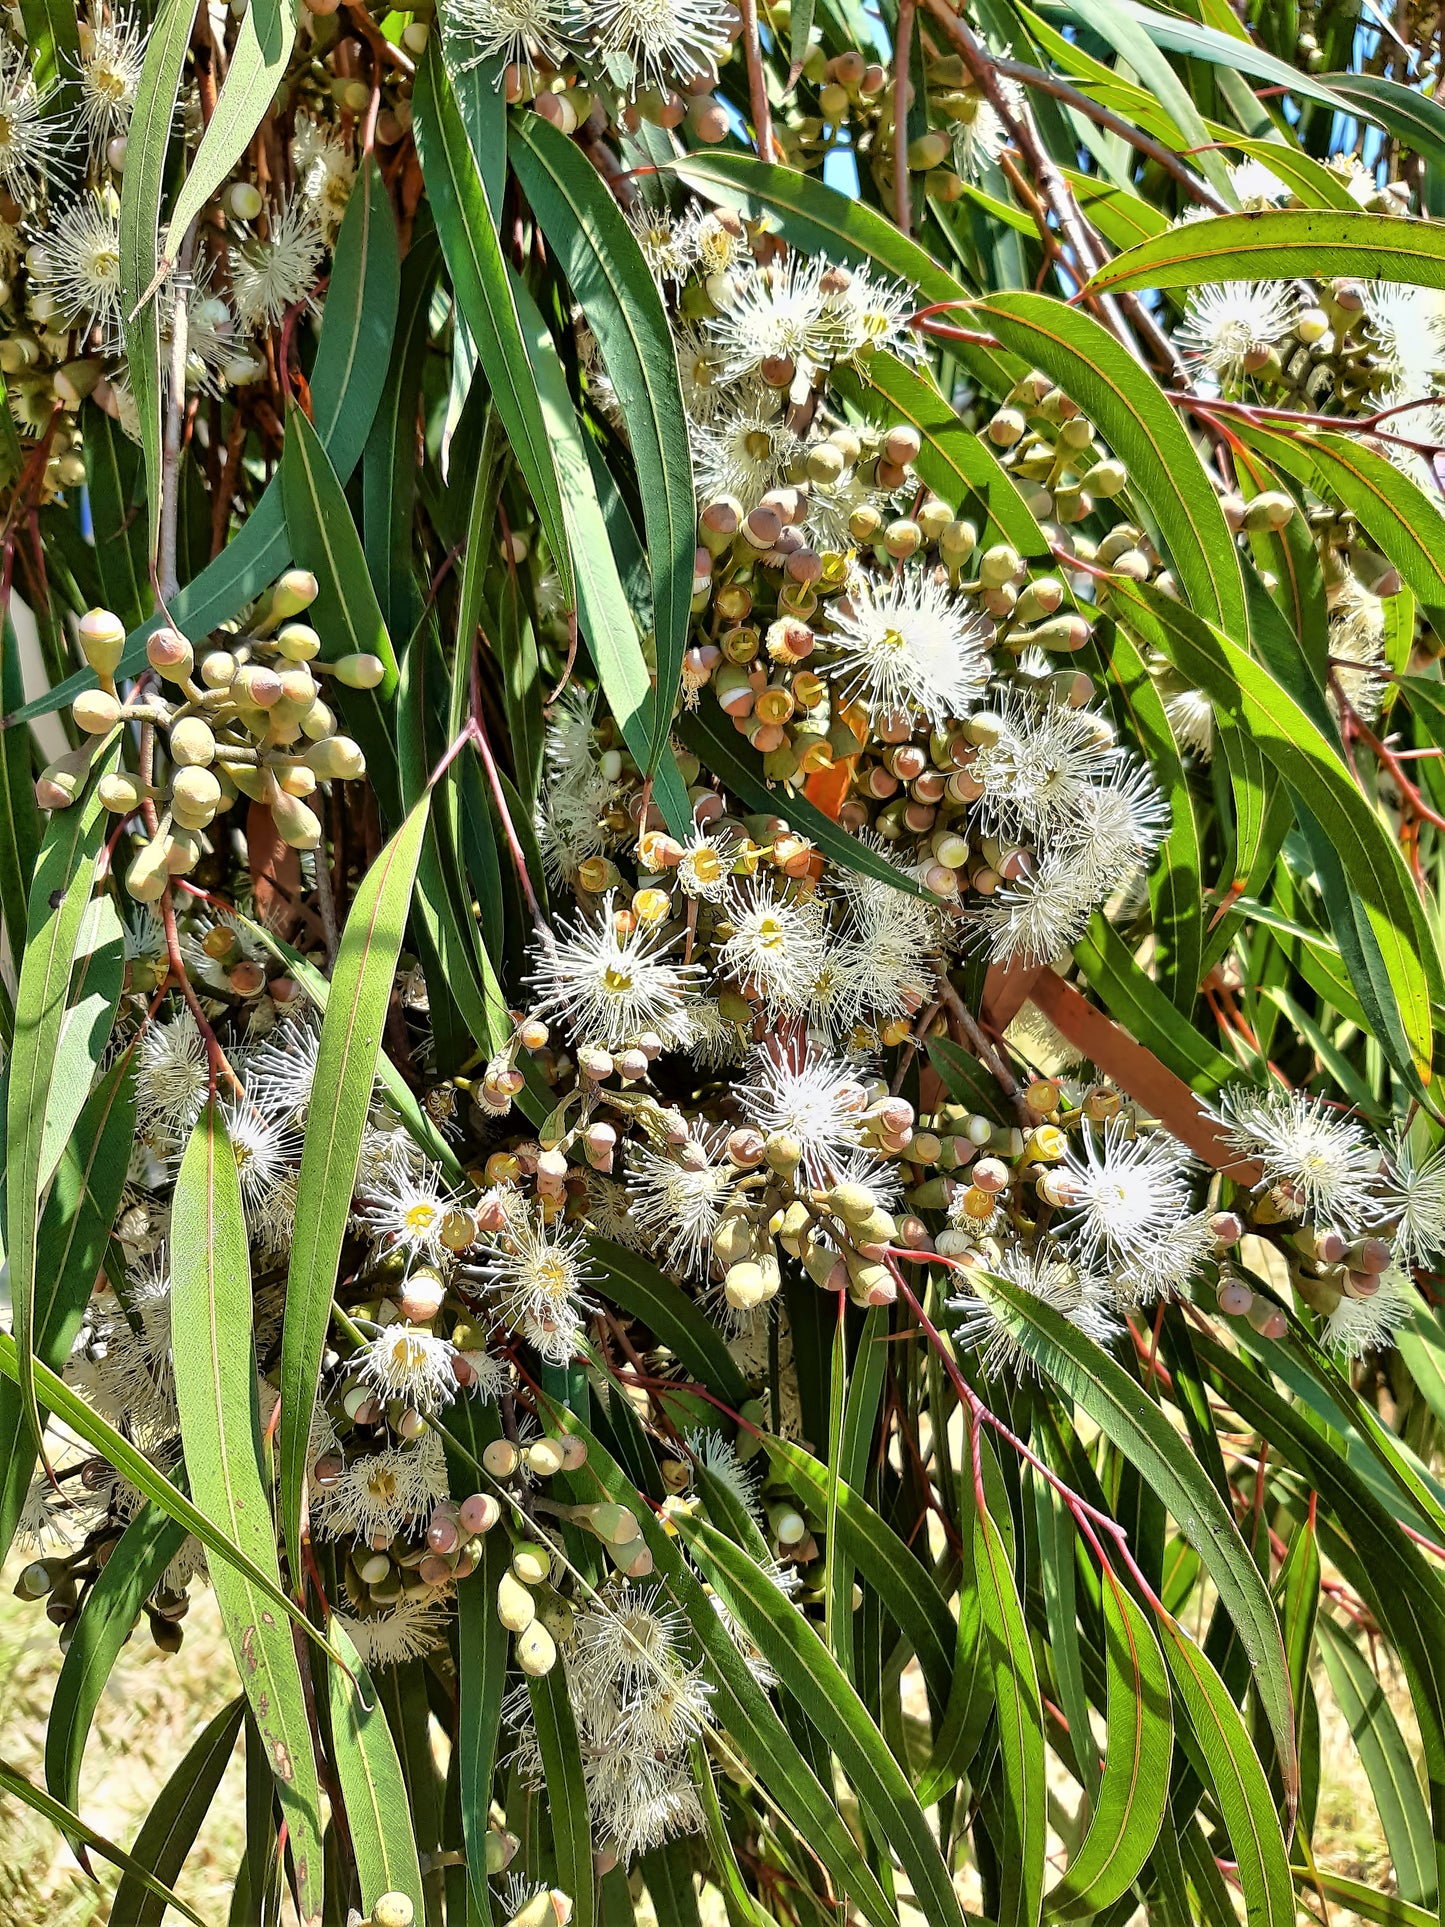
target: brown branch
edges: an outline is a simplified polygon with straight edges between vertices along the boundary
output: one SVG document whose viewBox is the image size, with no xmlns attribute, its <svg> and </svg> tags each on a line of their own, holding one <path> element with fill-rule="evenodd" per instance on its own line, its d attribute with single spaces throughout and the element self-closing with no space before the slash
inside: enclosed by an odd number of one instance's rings
<svg viewBox="0 0 1445 1927">
<path fill-rule="evenodd" d="M 905 237 L 911 233 L 911 189 L 907 162 L 910 56 L 917 0 L 898 0 L 895 48 L 894 157 L 895 222 Z"/>
</svg>

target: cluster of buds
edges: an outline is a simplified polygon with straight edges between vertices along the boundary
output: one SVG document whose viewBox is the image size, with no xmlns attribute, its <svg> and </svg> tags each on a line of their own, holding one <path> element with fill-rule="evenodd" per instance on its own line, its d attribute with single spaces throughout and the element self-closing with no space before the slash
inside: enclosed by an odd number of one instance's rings
<svg viewBox="0 0 1445 1927">
<path fill-rule="evenodd" d="M 151 674 L 123 695 L 114 680 L 127 643 L 123 624 L 109 610 L 93 609 L 80 622 L 80 644 L 99 686 L 76 697 L 70 712 L 84 742 L 45 769 L 37 784 L 37 800 L 44 809 L 68 808 L 85 784 L 99 748 L 123 725 L 138 725 L 143 745 L 140 773 L 118 770 L 101 776 L 97 793 L 105 808 L 123 819 L 143 814 L 149 833 L 124 873 L 125 890 L 139 903 L 158 901 L 171 877 L 192 872 L 204 852 L 206 831 L 242 797 L 268 808 L 282 841 L 299 850 L 315 850 L 321 842 L 321 822 L 309 800 L 322 782 L 356 780 L 366 772 L 359 745 L 339 731 L 337 713 L 323 698 L 318 676 L 333 676 L 347 688 L 373 688 L 385 672 L 380 658 L 362 654 L 321 661 L 321 637 L 298 618 L 314 601 L 318 586 L 309 571 L 289 570 L 257 608 L 246 631 L 197 653 L 189 639 L 167 626 L 152 632 L 145 646 Z M 145 686 L 154 679 L 179 691 L 174 699 Z"/>
<path fill-rule="evenodd" d="M 510 106 L 527 105 L 568 137 L 591 128 L 600 135 L 611 124 L 633 134 L 646 125 L 669 131 L 684 129 L 693 141 L 709 146 L 727 138 L 731 125 L 727 107 L 716 98 L 720 69 L 732 59 L 743 26 L 741 10 L 723 0 L 712 0 L 693 20 L 679 20 L 675 36 L 666 32 L 630 33 L 627 17 L 619 11 L 595 33 L 578 33 L 575 45 L 564 45 L 560 34 L 531 45 L 527 63 L 507 62 L 500 83 Z M 473 41 L 482 55 L 497 51 L 515 36 L 490 22 L 466 0 L 457 0 L 447 10 L 447 25 L 464 49 Z"/>
</svg>

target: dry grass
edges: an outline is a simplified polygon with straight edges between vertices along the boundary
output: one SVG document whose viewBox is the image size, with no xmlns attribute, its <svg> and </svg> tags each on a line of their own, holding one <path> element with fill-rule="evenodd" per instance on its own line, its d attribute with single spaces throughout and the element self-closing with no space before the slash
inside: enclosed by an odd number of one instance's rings
<svg viewBox="0 0 1445 1927">
<path fill-rule="evenodd" d="M 236 1677 L 212 1593 L 197 1586 L 179 1655 L 161 1655 L 143 1625 L 123 1651 L 97 1709 L 82 1779 L 81 1813 L 88 1823 L 121 1847 L 129 1847 L 161 1789 L 199 1731 L 237 1690 Z M 118 1875 L 98 1859 L 99 1887 L 89 1881 L 51 1825 L 10 1798 L 0 1797 L 0 1927 L 96 1927 L 111 1920 L 110 1904 Z M 61 1659 L 53 1630 L 40 1608 L 12 1597 L 16 1566 L 11 1564 L 0 1592 L 0 1751 L 11 1767 L 42 1784 L 44 1728 Z M 207 1922 L 224 1923 L 243 1842 L 243 1749 L 239 1745 L 177 1888 Z"/>
</svg>

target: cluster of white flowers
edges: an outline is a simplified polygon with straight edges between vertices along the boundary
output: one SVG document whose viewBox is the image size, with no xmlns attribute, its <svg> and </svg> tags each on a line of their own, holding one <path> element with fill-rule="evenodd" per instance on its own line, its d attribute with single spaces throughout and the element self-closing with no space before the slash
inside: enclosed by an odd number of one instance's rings
<svg viewBox="0 0 1445 1927">
<path fill-rule="evenodd" d="M 445 0 L 446 25 L 465 48 L 467 65 L 498 57 L 515 67 L 557 69 L 577 67 L 594 71 L 599 81 L 634 96 L 645 87 L 666 91 L 695 80 L 717 80 L 717 63 L 738 33 L 741 17 L 729 0 L 603 0 L 589 9 L 574 8 L 563 0 Z"/>
<path fill-rule="evenodd" d="M 45 477 L 52 490 L 76 485 L 86 474 L 72 418 L 89 397 L 134 435 L 138 428 L 122 351 L 120 193 L 146 45 L 143 15 L 120 0 L 95 0 L 78 20 L 78 56 L 44 92 L 37 86 L 27 48 L 0 33 L 0 358 L 12 411 L 22 435 L 41 434 L 59 402 L 65 416 L 53 435 Z M 159 292 L 163 338 L 169 343 L 178 298 L 186 304 L 186 380 L 189 390 L 213 393 L 254 382 L 267 371 L 262 335 L 293 310 L 311 304 L 356 174 L 351 138 L 304 107 L 294 115 L 289 182 L 277 181 L 269 199 L 247 179 L 237 180 L 222 198 L 228 224 L 203 223 L 192 259 Z"/>
</svg>

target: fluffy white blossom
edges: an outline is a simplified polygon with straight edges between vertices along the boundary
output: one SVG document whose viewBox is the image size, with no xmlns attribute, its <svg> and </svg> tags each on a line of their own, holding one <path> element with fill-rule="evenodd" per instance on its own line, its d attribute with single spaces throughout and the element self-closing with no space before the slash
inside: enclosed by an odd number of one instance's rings
<svg viewBox="0 0 1445 1927">
<path fill-rule="evenodd" d="M 1352 1235 L 1381 1216 L 1377 1188 L 1381 1155 L 1362 1127 L 1347 1115 L 1330 1109 L 1322 1098 L 1275 1086 L 1263 1093 L 1239 1085 L 1221 1094 L 1218 1114 L 1230 1143 L 1243 1157 L 1259 1160 L 1266 1184 L 1280 1186 L 1299 1214 Z"/>
<path fill-rule="evenodd" d="M 530 979 L 539 993 L 536 1016 L 560 1015 L 578 1043 L 619 1049 L 631 1044 L 644 1032 L 655 1032 L 666 1043 L 680 1043 L 686 1038 L 687 1014 L 701 973 L 698 966 L 674 961 L 668 954 L 678 940 L 640 923 L 619 932 L 614 893 L 607 893 L 598 916 L 561 926 L 553 944 L 539 954 Z"/>
<path fill-rule="evenodd" d="M 398 1320 L 386 1326 L 358 1350 L 350 1364 L 382 1400 L 399 1400 L 426 1417 L 453 1399 L 458 1386 L 453 1366 L 457 1351 L 449 1341 L 423 1328 Z"/>
<path fill-rule="evenodd" d="M 247 328 L 266 328 L 279 324 L 291 308 L 309 303 L 326 248 L 324 229 L 313 206 L 303 198 L 291 197 L 269 211 L 265 235 L 253 234 L 235 244 L 231 253 L 232 292 L 238 317 Z"/>
<path fill-rule="evenodd" d="M 813 1049 L 778 1044 L 758 1047 L 753 1056 L 751 1077 L 737 1089 L 737 1097 L 745 1118 L 766 1136 L 777 1134 L 792 1138 L 802 1150 L 802 1167 L 810 1183 L 821 1188 L 830 1184 L 841 1159 L 860 1145 L 867 1094 L 850 1067 Z"/>
<path fill-rule="evenodd" d="M 526 1212 L 489 1243 L 482 1269 L 498 1297 L 501 1314 L 548 1362 L 567 1363 L 574 1355 L 582 1338 L 582 1320 L 588 1307 L 584 1292 L 591 1281 L 585 1258 L 585 1242 L 577 1231 L 543 1225 L 535 1215 Z"/>
<path fill-rule="evenodd" d="M 713 73 L 728 44 L 728 24 L 732 16 L 726 0 L 594 0 L 588 20 L 601 50 L 630 60 L 634 73 L 632 92 L 649 85 L 666 92 L 678 82 Z"/>
<path fill-rule="evenodd" d="M 815 897 L 790 899 L 755 877 L 735 886 L 727 895 L 727 917 L 732 932 L 718 952 L 720 970 L 754 989 L 772 1018 L 799 1011 L 807 1000 L 827 957 L 826 913 Z"/>
<path fill-rule="evenodd" d="M 124 6 L 110 5 L 102 17 L 97 8 L 88 21 L 80 22 L 78 75 L 79 91 L 78 131 L 99 155 L 114 136 L 126 134 L 138 94 L 145 53 L 146 33 L 138 17 Z"/>
<path fill-rule="evenodd" d="M 986 688 L 991 666 L 987 652 L 992 632 L 987 620 L 970 611 L 938 575 L 917 569 L 887 578 L 880 584 L 859 574 L 850 583 L 846 605 L 834 605 L 831 616 L 829 673 L 838 679 L 843 701 L 864 703 L 873 714 L 899 711 L 923 715 L 934 728 L 970 714 Z"/>
<path fill-rule="evenodd" d="M 1406 1269 L 1434 1263 L 1445 1250 L 1445 1143 L 1422 1155 L 1402 1132 L 1389 1150 L 1385 1175 L 1380 1184 L 1381 1206 L 1394 1223 L 1390 1234 L 1397 1259 Z"/>
<path fill-rule="evenodd" d="M 1283 281 L 1231 282 L 1205 284 L 1189 291 L 1184 319 L 1175 331 L 1175 340 L 1188 362 L 1220 383 L 1239 384 L 1291 332 L 1298 310 L 1298 296 L 1292 285 Z"/>
<path fill-rule="evenodd" d="M 727 1132 L 720 1130 L 693 1137 L 675 1153 L 638 1144 L 629 1148 L 628 1183 L 636 1222 L 645 1239 L 644 1247 L 658 1253 L 662 1268 L 685 1275 L 706 1276 L 711 1254 L 711 1238 L 739 1175 L 722 1154 Z"/>
</svg>

